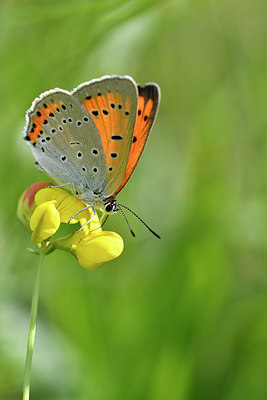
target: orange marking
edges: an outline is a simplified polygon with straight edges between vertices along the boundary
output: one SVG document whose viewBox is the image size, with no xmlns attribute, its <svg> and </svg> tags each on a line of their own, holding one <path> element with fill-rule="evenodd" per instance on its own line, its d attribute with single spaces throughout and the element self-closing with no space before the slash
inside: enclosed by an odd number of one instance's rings
<svg viewBox="0 0 267 400">
<path fill-rule="evenodd" d="M 53 110 L 50 104 L 47 104 L 47 109 L 46 109 L 48 113 L 47 115 L 48 117 L 50 113 L 53 113 Z"/>
<path fill-rule="evenodd" d="M 140 127 L 141 125 L 142 119 L 145 103 L 144 97 L 140 96 L 139 97 L 138 99 L 137 114 L 135 128 L 135 133 L 140 131 Z M 139 114 L 140 110 L 141 112 L 139 116 Z M 133 135 L 136 136 L 136 134 Z"/>
<path fill-rule="evenodd" d="M 116 102 L 115 99 L 114 94 L 110 92 L 110 93 L 107 94 L 107 98 L 109 103 L 115 103 Z"/>
<path fill-rule="evenodd" d="M 120 93 L 118 91 L 116 94 L 116 100 L 118 104 L 122 104 L 122 97 Z"/>
<path fill-rule="evenodd" d="M 141 155 L 147 140 L 152 124 L 153 124 L 157 107 L 154 107 L 154 104 L 157 99 L 157 92 L 154 97 L 150 97 L 146 96 L 146 92 L 145 95 L 139 95 L 138 102 L 136 121 L 134 132 L 134 137 L 136 137 L 136 141 L 132 144 L 124 177 L 119 187 L 114 194 L 113 197 L 117 195 L 128 181 L 132 174 L 134 170 Z M 144 119 L 145 115 L 147 117 L 145 122 Z M 146 88 L 141 89 L 145 92 Z M 140 110 L 139 115 L 138 114 L 139 109 Z"/>
<path fill-rule="evenodd" d="M 42 131 L 42 127 L 40 126 L 38 122 L 34 122 L 35 126 L 33 129 L 35 129 L 29 133 L 30 140 L 34 143 L 36 143 L 37 140 L 41 133 L 39 132 Z"/>
<path fill-rule="evenodd" d="M 111 104 L 114 104 L 115 106 L 116 107 L 116 101 L 113 93 L 107 93 L 107 97 L 109 105 L 110 116 L 111 126 L 111 135 L 116 133 L 117 121 L 117 113 L 116 108 L 111 107 Z"/>
<path fill-rule="evenodd" d="M 118 92 L 116 93 L 116 97 L 117 115 L 117 123 L 116 130 L 118 131 L 113 133 L 121 133 L 123 130 L 123 115 L 121 111 L 122 111 L 124 106 L 122 97 L 120 93 Z M 118 108 L 119 104 L 121 107 L 121 109 Z"/>
<path fill-rule="evenodd" d="M 150 115 L 151 111 L 152 111 L 153 105 L 154 103 L 152 99 L 149 99 L 147 103 L 146 104 L 144 114 L 146 115 Z"/>
<path fill-rule="evenodd" d="M 54 110 L 55 111 L 57 112 L 57 108 L 59 108 L 59 103 L 56 102 L 53 104 Z"/>
<path fill-rule="evenodd" d="M 36 111 L 41 114 L 40 116 L 36 115 L 32 117 L 33 124 L 35 124 L 34 130 L 29 133 L 30 140 L 35 144 L 38 138 L 41 134 L 42 128 L 42 126 L 49 115 L 51 113 L 52 113 L 56 112 L 56 108 L 58 107 L 57 103 L 49 103 L 48 102 L 47 107 L 41 107 Z"/>
<path fill-rule="evenodd" d="M 143 96 L 139 96 L 138 101 L 138 105 L 137 109 L 139 110 L 140 108 L 142 112 L 143 110 L 145 105 L 145 101 Z"/>
<path fill-rule="evenodd" d="M 130 113 L 131 105 L 130 97 L 127 97 L 125 101 L 125 112 L 126 112 Z M 129 116 L 126 116 L 125 114 L 124 121 L 124 131 L 128 130 L 127 129 L 127 126 L 129 122 Z"/>
<path fill-rule="evenodd" d="M 37 124 L 42 125 L 45 120 L 46 120 L 46 116 L 41 115 L 39 118 L 39 116 L 35 116 L 32 118 L 33 122 Z"/>
<path fill-rule="evenodd" d="M 93 119 L 96 126 L 98 130 L 98 132 L 101 128 L 101 126 L 102 124 L 100 119 L 99 116 L 100 111 L 96 101 L 93 97 L 90 100 L 88 99 L 87 98 L 83 104 L 83 105 L 87 110 L 90 114 Z M 91 112 L 94 111 L 97 110 L 98 112 L 98 116 L 96 116 Z"/>
<path fill-rule="evenodd" d="M 125 111 L 131 112 L 130 111 L 131 104 L 130 97 L 127 97 L 125 101 Z"/>
<path fill-rule="evenodd" d="M 102 112 L 102 109 L 107 109 L 108 111 L 109 107 L 106 97 L 103 95 L 100 96 L 97 96 L 97 101 L 99 104 L 99 108 Z"/>
<path fill-rule="evenodd" d="M 85 99 L 82 103 L 92 117 L 100 135 L 105 155 L 108 169 L 111 166 L 115 167 L 118 162 L 118 158 L 112 158 L 110 153 L 120 153 L 123 143 L 122 141 L 116 141 L 111 139 L 112 135 L 119 134 L 123 134 L 130 118 L 125 116 L 123 111 L 127 110 L 130 113 L 130 99 L 128 96 L 125 101 L 120 93 L 116 92 L 115 93 L 109 92 L 104 94 L 94 96 L 89 99 Z M 98 111 L 98 116 L 94 116 L 92 113 L 93 109 Z M 108 113 L 103 113 L 103 110 L 107 110 Z M 117 107 L 121 104 L 121 108 Z"/>
<path fill-rule="evenodd" d="M 108 103 L 106 97 L 103 95 L 99 96 L 98 95 L 96 99 L 98 103 L 98 107 L 100 115 L 100 116 L 102 123 L 102 131 L 106 138 L 107 141 L 110 136 L 110 132 L 112 131 L 112 126 L 110 112 Z M 105 110 L 109 113 L 104 115 L 103 110 Z"/>
<path fill-rule="evenodd" d="M 143 113 L 141 115 L 139 128 L 140 132 L 140 136 L 142 136 L 142 134 L 145 134 L 147 130 L 147 126 L 149 126 L 151 125 L 150 120 L 150 116 L 152 112 L 153 108 L 153 104 L 154 104 L 152 99 L 149 99 L 147 103 L 145 105 Z"/>
</svg>

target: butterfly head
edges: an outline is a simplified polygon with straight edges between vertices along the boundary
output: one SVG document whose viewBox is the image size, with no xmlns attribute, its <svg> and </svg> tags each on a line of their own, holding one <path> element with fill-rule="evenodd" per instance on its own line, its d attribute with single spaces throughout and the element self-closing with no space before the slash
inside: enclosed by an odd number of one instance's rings
<svg viewBox="0 0 267 400">
<path fill-rule="evenodd" d="M 139 216 L 128 207 L 122 204 L 118 204 L 116 200 L 109 200 L 104 203 L 104 207 L 100 209 L 103 211 L 106 215 L 107 213 L 106 217 L 108 217 L 108 215 L 113 214 L 119 211 L 122 215 L 126 222 L 131 233 L 134 238 L 135 234 L 131 228 L 131 227 L 127 218 L 122 208 L 126 209 L 131 212 L 134 216 L 138 218 L 140 222 L 144 224 L 153 235 L 160 239 L 160 236 L 149 227 Z"/>
<path fill-rule="evenodd" d="M 105 214 L 111 215 L 112 214 L 116 213 L 118 210 L 117 204 L 116 200 L 112 200 L 110 201 L 106 201 L 108 202 L 104 203 L 104 210 Z"/>
</svg>

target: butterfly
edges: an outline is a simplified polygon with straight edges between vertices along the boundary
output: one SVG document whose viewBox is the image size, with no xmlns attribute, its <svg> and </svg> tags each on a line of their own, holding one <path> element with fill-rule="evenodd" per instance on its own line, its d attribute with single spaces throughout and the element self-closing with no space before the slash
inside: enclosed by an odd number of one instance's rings
<svg viewBox="0 0 267 400">
<path fill-rule="evenodd" d="M 149 83 L 142 87 L 137 84 L 130 76 L 115 76 L 106 76 L 83 83 L 71 92 L 60 89 L 55 89 L 45 92 L 33 101 L 31 108 L 26 112 L 25 139 L 29 144 L 34 155 L 36 167 L 55 181 L 60 186 L 71 184 L 75 196 L 92 208 L 95 215 L 95 207 L 107 214 L 115 213 L 123 207 L 127 207 L 117 203 L 115 198 L 129 180 L 141 155 L 156 117 L 160 99 L 160 87 L 154 83 Z"/>
</svg>

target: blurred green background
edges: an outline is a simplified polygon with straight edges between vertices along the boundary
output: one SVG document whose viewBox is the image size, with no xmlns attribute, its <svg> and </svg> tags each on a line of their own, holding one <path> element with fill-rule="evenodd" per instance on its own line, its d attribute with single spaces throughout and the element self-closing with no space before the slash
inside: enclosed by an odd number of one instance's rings
<svg viewBox="0 0 267 400">
<path fill-rule="evenodd" d="M 163 237 L 161 241 L 155 238 L 135 219 L 129 217 L 137 238 L 133 240 L 120 214 L 110 217 L 105 229 L 119 232 L 125 240 L 125 249 L 121 257 L 93 272 L 82 269 L 72 255 L 57 251 L 46 257 L 42 276 L 37 333 L 32 375 L 32 399 L 39 400 L 175 400 L 207 399 L 226 400 L 267 400 L 267 242 L 267 80 L 266 25 L 267 5 L 265 0 L 190 1 L 136 0 L 66 1 L 2 0 L 0 4 L 0 64 L 1 198 L 0 341 L 0 400 L 20 400 L 30 312 L 31 296 L 38 258 L 26 251 L 31 241 L 15 217 L 18 197 L 32 182 L 47 179 L 35 169 L 30 151 L 22 139 L 25 113 L 34 98 L 44 91 L 56 87 L 70 90 L 82 82 L 108 74 L 130 74 L 140 83 L 155 81 L 162 87 L 162 100 L 157 120 L 136 171 L 118 199 L 132 208 Z"/>
</svg>

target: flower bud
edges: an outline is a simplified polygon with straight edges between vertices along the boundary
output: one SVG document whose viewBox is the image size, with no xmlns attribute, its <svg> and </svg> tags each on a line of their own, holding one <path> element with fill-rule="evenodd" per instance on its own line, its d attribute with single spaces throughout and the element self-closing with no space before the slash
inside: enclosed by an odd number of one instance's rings
<svg viewBox="0 0 267 400">
<path fill-rule="evenodd" d="M 35 198 L 36 193 L 41 189 L 46 186 L 52 185 L 51 184 L 50 182 L 41 181 L 33 184 L 25 190 L 21 196 L 20 197 L 18 203 L 17 212 L 17 216 L 20 221 L 27 230 L 30 231 L 30 219 L 36 207 Z"/>
</svg>

